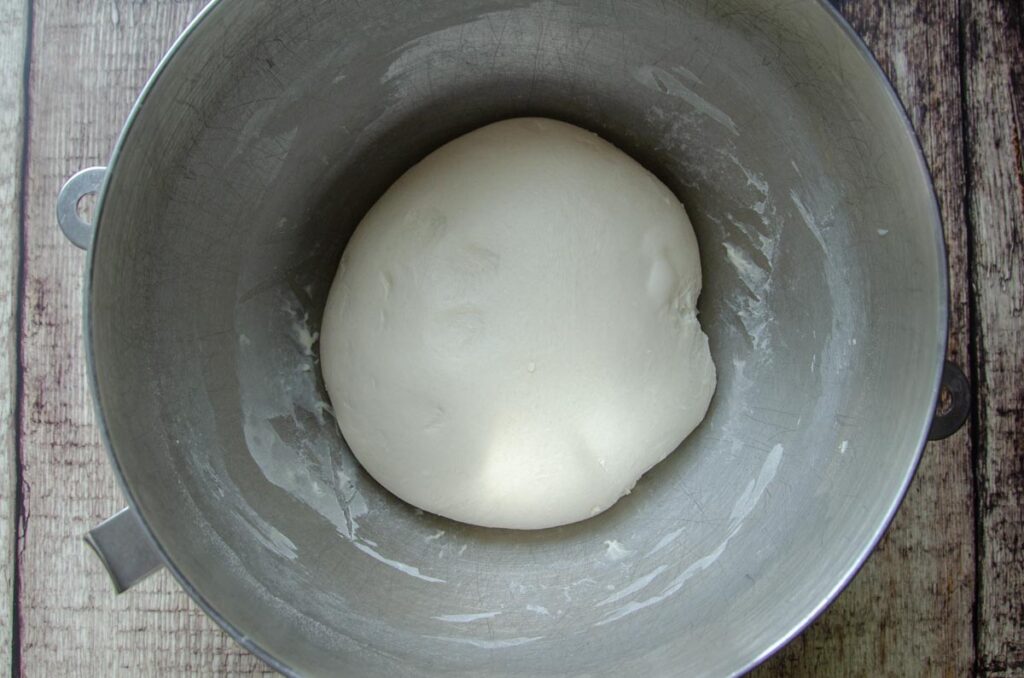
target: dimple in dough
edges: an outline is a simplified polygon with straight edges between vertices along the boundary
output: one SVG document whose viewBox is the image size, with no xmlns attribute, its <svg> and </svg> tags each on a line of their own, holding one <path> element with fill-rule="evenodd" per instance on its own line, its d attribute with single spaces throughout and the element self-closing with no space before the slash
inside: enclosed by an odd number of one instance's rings
<svg viewBox="0 0 1024 678">
<path fill-rule="evenodd" d="M 370 210 L 348 243 L 329 296 L 322 325 L 321 358 L 324 379 L 344 436 L 366 471 L 399 498 L 430 512 L 480 526 L 533 529 L 567 524 L 597 515 L 628 493 L 643 474 L 673 451 L 704 417 L 716 384 L 715 368 L 694 308 L 702 286 L 698 245 L 683 206 L 663 183 L 617 148 L 583 129 L 549 119 L 523 118 L 493 123 L 446 144 L 403 175 Z"/>
</svg>

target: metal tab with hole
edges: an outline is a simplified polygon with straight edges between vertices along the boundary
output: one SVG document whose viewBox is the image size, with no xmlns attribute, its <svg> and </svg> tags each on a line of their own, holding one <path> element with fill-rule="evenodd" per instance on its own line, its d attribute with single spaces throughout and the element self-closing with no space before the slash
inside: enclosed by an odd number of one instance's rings
<svg viewBox="0 0 1024 678">
<path fill-rule="evenodd" d="M 64 235 L 76 246 L 82 249 L 88 249 L 91 245 L 94 229 L 94 224 L 87 222 L 80 217 L 78 210 L 79 203 L 83 197 L 99 193 L 107 173 L 107 167 L 92 167 L 80 171 L 68 179 L 60 191 L 56 204 L 57 221 Z"/>
<path fill-rule="evenodd" d="M 970 385 L 962 370 L 954 363 L 947 360 L 944 366 L 938 400 L 928 437 L 931 442 L 945 439 L 956 433 L 965 423 L 969 414 L 971 406 Z"/>
</svg>

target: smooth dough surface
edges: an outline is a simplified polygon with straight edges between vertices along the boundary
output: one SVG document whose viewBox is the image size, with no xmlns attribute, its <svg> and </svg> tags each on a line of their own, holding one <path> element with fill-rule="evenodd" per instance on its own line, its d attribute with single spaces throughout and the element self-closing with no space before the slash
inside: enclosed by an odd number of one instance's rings
<svg viewBox="0 0 1024 678">
<path fill-rule="evenodd" d="M 446 144 L 403 175 L 369 211 L 347 246 L 324 313 L 321 342 L 323 376 L 344 436 L 358 460 L 377 481 L 409 504 L 452 519 L 483 526 L 531 529 L 567 524 L 601 513 L 630 491 L 641 475 L 672 452 L 704 417 L 716 384 L 715 369 L 695 309 L 702 282 L 697 242 L 683 206 L 663 183 L 625 154 L 587 130 L 549 119 L 523 118 L 493 123 Z"/>
</svg>

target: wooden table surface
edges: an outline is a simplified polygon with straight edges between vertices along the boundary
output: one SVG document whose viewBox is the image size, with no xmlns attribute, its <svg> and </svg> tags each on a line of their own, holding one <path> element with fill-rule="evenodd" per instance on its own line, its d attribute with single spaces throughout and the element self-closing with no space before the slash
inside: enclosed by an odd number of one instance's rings
<svg viewBox="0 0 1024 678">
<path fill-rule="evenodd" d="M 0 352 L 0 459 L 7 469 L 0 482 L 0 669 L 19 675 L 108 675 L 253 674 L 270 672 L 207 619 L 164 571 L 127 594 L 114 597 L 105 573 L 80 540 L 82 533 L 124 505 L 97 433 L 85 377 L 81 316 L 83 255 L 60 236 L 54 220 L 54 199 L 63 180 L 81 167 L 105 164 L 134 99 L 158 60 L 203 3 L 199 0 L 0 0 Z M 1021 0 L 843 0 L 836 3 L 877 56 L 910 113 L 934 176 L 946 230 L 951 278 L 950 355 L 969 375 L 975 400 L 967 427 L 947 441 L 929 445 L 908 497 L 882 544 L 849 588 L 810 629 L 754 673 L 761 676 L 1024 675 L 1024 463 L 1022 459 L 1024 368 L 1022 353 L 1024 182 L 1021 135 L 1024 130 L 1024 14 Z"/>
</svg>

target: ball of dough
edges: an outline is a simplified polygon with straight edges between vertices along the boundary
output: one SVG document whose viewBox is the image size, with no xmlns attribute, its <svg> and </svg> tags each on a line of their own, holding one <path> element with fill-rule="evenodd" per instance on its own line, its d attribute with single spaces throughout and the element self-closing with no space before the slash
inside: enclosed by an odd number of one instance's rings
<svg viewBox="0 0 1024 678">
<path fill-rule="evenodd" d="M 343 433 L 357 459 L 376 480 L 406 502 L 438 515 L 481 526 L 530 529 L 564 525 L 599 514 L 631 490 L 641 475 L 672 452 L 704 417 L 716 384 L 715 369 L 694 308 L 702 285 L 697 242 L 684 208 L 665 185 L 635 161 L 593 133 L 553 120 L 523 117 L 492 124 L 447 143 L 404 174 L 369 211 L 346 248 L 328 300 L 322 325 L 321 358 L 324 379 Z"/>
</svg>

